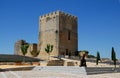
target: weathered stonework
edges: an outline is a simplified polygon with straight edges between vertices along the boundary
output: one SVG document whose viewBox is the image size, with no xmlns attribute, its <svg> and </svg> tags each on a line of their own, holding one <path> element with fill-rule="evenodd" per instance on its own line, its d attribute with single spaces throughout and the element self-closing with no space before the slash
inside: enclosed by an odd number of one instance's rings
<svg viewBox="0 0 120 78">
<path fill-rule="evenodd" d="M 15 45 L 14 49 L 16 49 L 14 51 L 16 52 L 13 54 L 18 55 L 23 55 L 21 50 L 21 46 L 25 44 L 29 44 L 29 49 L 28 47 L 27 54 L 24 56 L 28 56 L 32 57 L 31 53 L 32 51 L 36 52 L 37 50 L 37 44 L 33 43 L 35 44 L 30 44 L 28 43 L 24 40 L 20 40 L 16 42 Z"/>
<path fill-rule="evenodd" d="M 75 53 L 78 49 L 78 39 L 77 24 L 77 17 L 72 15 L 68 14 L 65 13 L 60 11 L 57 11 L 55 12 L 41 16 L 39 18 L 39 38 L 38 49 L 40 50 L 40 54 L 39 57 L 43 59 L 47 59 L 48 58 L 48 54 L 45 51 L 45 47 L 46 49 L 47 44 L 50 44 L 54 46 L 53 50 L 51 54 L 51 56 L 64 56 L 70 54 L 74 55 Z"/>
<path fill-rule="evenodd" d="M 31 55 L 31 51 L 37 52 L 35 51 L 40 51 L 40 55 L 39 53 L 38 58 L 44 59 L 48 59 L 48 55 L 45 51 L 45 49 L 48 43 L 49 44 L 50 44 L 54 46 L 52 51 L 51 56 L 60 56 L 71 55 L 75 55 L 75 53 L 78 49 L 78 35 L 77 26 L 78 28 L 77 21 L 77 17 L 60 11 L 55 11 L 57 12 L 53 12 L 39 17 L 39 34 L 38 45 L 36 44 L 30 44 L 28 43 L 24 40 L 20 40 L 15 43 L 15 54 L 20 55 L 22 55 L 21 48 L 21 46 L 27 43 L 28 44 L 29 44 L 28 52 L 27 52 L 26 56 L 33 56 Z"/>
<path fill-rule="evenodd" d="M 31 54 L 32 50 L 33 52 L 37 52 L 37 44 L 33 43 L 35 44 L 29 44 L 29 48 L 28 48 L 26 56 L 35 57 Z"/>
<path fill-rule="evenodd" d="M 14 54 L 17 55 L 22 55 L 21 50 L 21 46 L 27 43 L 26 42 L 25 40 L 20 40 L 16 42 L 15 43 L 14 50 Z"/>
</svg>

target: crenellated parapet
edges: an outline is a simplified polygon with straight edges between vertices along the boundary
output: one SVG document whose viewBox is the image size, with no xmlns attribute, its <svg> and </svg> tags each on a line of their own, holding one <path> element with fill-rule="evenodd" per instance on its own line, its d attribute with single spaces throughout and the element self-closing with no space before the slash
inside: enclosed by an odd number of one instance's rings
<svg viewBox="0 0 120 78">
<path fill-rule="evenodd" d="M 59 14 L 72 19 L 77 19 L 77 17 L 68 13 L 67 13 L 60 11 L 59 10 Z"/>
<path fill-rule="evenodd" d="M 58 11 L 53 12 L 46 14 L 43 15 L 39 17 L 41 19 L 39 20 L 46 19 L 48 16 L 50 18 L 58 16 L 63 16 L 61 15 L 74 19 L 78 20 L 77 19 L 77 17 L 73 15 L 63 12 L 58 10 Z"/>
<path fill-rule="evenodd" d="M 48 14 L 45 14 L 39 17 L 41 20 L 43 19 L 47 19 L 45 18 L 50 17 L 48 18 L 52 17 L 59 16 L 59 11 L 55 11 L 57 12 L 52 12 Z"/>
</svg>

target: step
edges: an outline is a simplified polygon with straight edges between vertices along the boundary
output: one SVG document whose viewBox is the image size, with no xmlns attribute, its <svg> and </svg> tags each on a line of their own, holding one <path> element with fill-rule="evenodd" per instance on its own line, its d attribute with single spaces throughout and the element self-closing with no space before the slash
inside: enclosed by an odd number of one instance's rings
<svg viewBox="0 0 120 78">
<path fill-rule="evenodd" d="M 94 74 L 98 74 L 109 73 L 115 73 L 120 72 L 120 68 L 113 69 L 115 68 L 112 67 L 88 67 L 87 66 L 86 71 L 88 75 Z"/>
</svg>

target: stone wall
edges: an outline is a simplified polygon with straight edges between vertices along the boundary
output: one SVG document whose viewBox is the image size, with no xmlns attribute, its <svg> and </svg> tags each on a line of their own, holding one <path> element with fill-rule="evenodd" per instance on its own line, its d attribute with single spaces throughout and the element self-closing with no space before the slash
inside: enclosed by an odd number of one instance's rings
<svg viewBox="0 0 120 78">
<path fill-rule="evenodd" d="M 14 54 L 17 55 L 22 55 L 21 50 L 21 46 L 25 44 L 27 42 L 24 40 L 17 40 L 19 41 L 15 42 L 14 49 Z"/>
<path fill-rule="evenodd" d="M 37 52 L 37 44 L 33 43 L 35 44 L 29 44 L 29 48 L 28 48 L 26 56 L 35 57 L 30 53 L 33 52 Z"/>
<path fill-rule="evenodd" d="M 24 40 L 20 40 L 16 42 L 14 48 L 15 49 L 14 52 L 15 55 L 23 55 L 21 50 L 21 46 L 25 44 L 29 44 L 29 48 L 28 48 L 26 56 L 28 56 L 32 57 L 31 52 L 32 51 L 36 52 L 37 50 L 37 44 L 33 43 L 33 44 L 28 43 Z"/>
<path fill-rule="evenodd" d="M 77 24 L 77 17 L 76 17 L 72 15 L 67 14 L 62 12 L 60 12 L 60 16 L 58 17 L 60 17 L 60 21 L 58 22 L 60 22 L 59 27 L 60 28 L 59 31 L 59 51 L 61 55 L 69 55 L 69 53 L 72 55 L 76 54 L 75 53 L 78 49 L 78 39 Z"/>
<path fill-rule="evenodd" d="M 77 17 L 60 11 L 55 11 L 57 12 L 54 12 L 40 16 L 39 19 L 39 31 L 38 46 L 37 44 L 33 45 L 35 44 L 28 44 L 30 45 L 28 49 L 28 54 L 27 52 L 26 56 L 31 56 L 31 51 L 35 51 L 39 50 L 40 51 L 40 55 L 39 53 L 38 58 L 44 59 L 48 59 L 49 56 L 48 55 L 45 51 L 45 49 L 48 43 L 49 44 L 50 44 L 54 46 L 52 51 L 51 56 L 58 56 L 62 55 L 60 56 L 70 55 L 68 54 L 74 55 L 75 53 L 78 49 L 78 35 L 77 26 L 78 28 L 77 23 Z M 20 40 L 15 43 L 15 54 L 20 55 L 22 55 L 21 48 L 21 46 L 27 43 L 25 40 Z"/>
<path fill-rule="evenodd" d="M 39 57 L 43 59 L 47 59 L 48 57 L 48 55 L 45 51 L 45 47 L 46 49 L 47 44 L 50 44 L 54 46 L 53 49 L 52 54 L 51 52 L 51 56 L 57 56 L 58 54 L 58 39 L 57 41 L 58 37 L 57 39 L 58 36 L 56 32 L 56 31 L 60 30 L 58 29 L 59 27 L 59 15 L 58 17 L 59 13 L 60 12 L 53 12 L 55 13 L 48 14 L 41 16 L 39 22 L 40 20 L 39 25 L 39 38 L 38 42 L 39 40 L 38 47 L 39 51 L 40 49 L 40 53 Z"/>
<path fill-rule="evenodd" d="M 43 59 L 47 59 L 48 58 L 48 54 L 45 51 L 45 47 L 46 49 L 47 44 L 50 44 L 54 46 L 53 50 L 51 54 L 51 56 L 65 55 L 67 54 L 66 52 L 70 53 L 69 52 L 73 55 L 75 54 L 75 50 L 76 52 L 78 48 L 78 42 L 77 38 L 78 40 L 77 34 L 78 36 L 77 29 L 77 17 L 73 16 L 74 15 L 67 14 L 63 12 L 59 11 L 55 11 L 57 12 L 53 12 L 42 16 L 40 16 L 39 21 L 39 38 L 38 49 L 40 50 L 40 54 L 39 57 Z"/>
</svg>

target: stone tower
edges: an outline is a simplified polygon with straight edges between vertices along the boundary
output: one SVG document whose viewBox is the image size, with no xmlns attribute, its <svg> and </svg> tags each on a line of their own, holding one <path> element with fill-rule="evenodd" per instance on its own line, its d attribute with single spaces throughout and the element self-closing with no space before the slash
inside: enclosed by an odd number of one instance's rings
<svg viewBox="0 0 120 78">
<path fill-rule="evenodd" d="M 53 12 L 39 17 L 39 35 L 38 50 L 40 50 L 40 58 L 45 59 L 47 59 L 48 54 L 45 51 L 45 47 L 46 49 L 47 44 L 50 44 L 54 46 L 53 51 L 52 50 L 51 56 L 64 56 L 69 54 L 74 55 L 75 53 L 78 49 L 78 33 L 77 28 L 78 26 L 77 21 L 77 17 L 66 13 L 59 11 L 55 11 L 57 12 Z"/>
<path fill-rule="evenodd" d="M 16 42 L 15 43 L 14 50 L 14 54 L 17 55 L 22 55 L 21 48 L 22 45 L 26 44 L 26 41 L 24 40 L 20 40 Z"/>
</svg>

